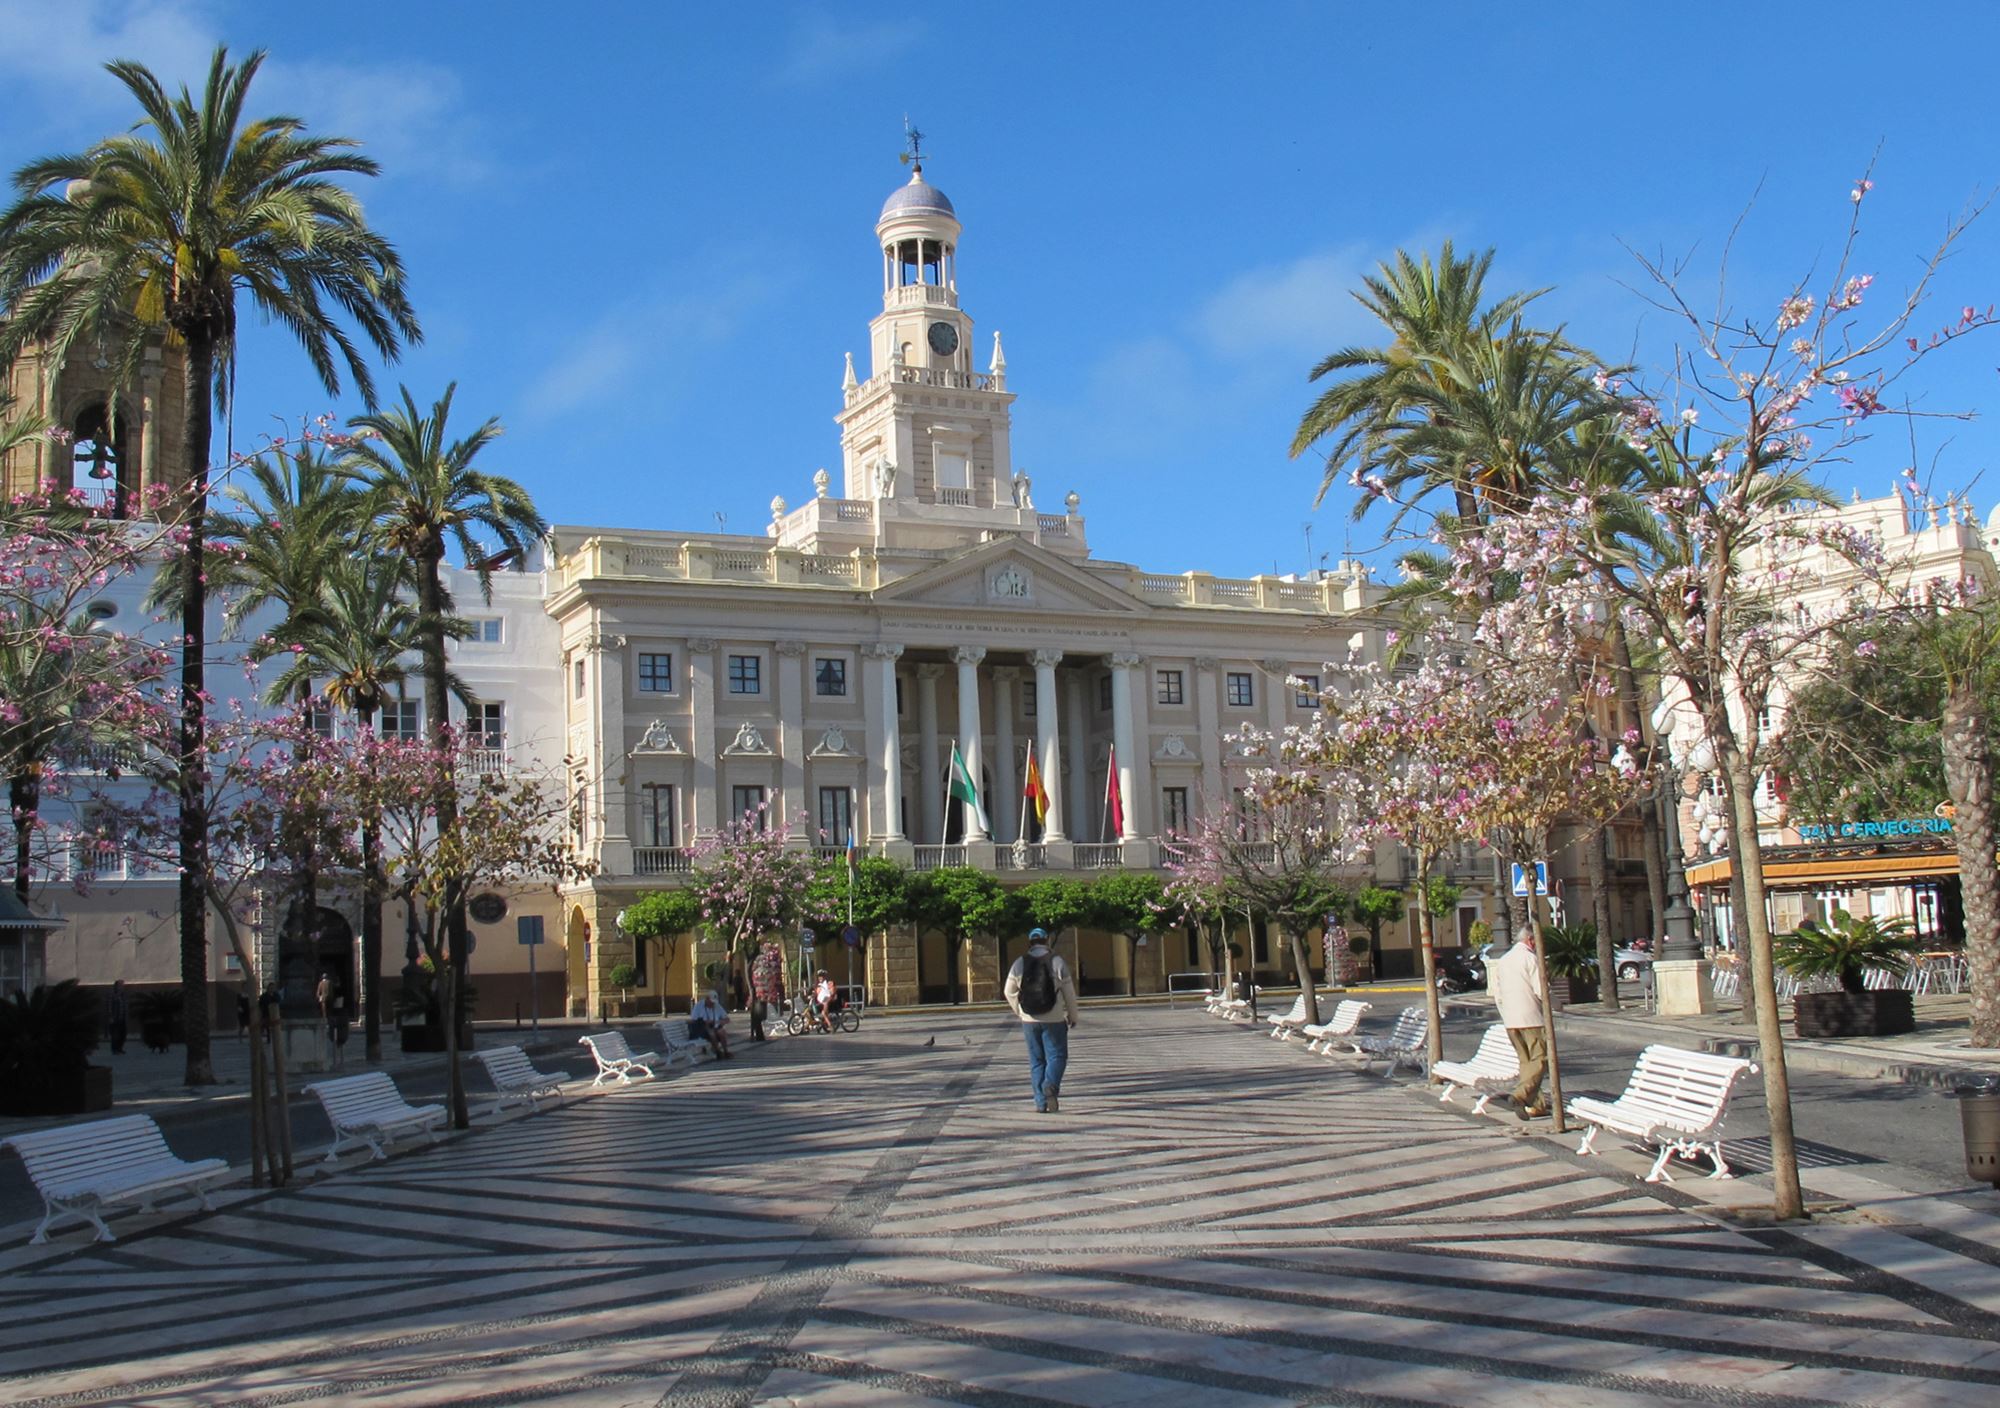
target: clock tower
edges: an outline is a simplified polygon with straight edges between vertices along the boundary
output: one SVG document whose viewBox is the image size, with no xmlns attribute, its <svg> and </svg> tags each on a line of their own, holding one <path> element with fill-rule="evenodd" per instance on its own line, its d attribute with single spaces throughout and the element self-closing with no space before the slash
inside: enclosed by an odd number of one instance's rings
<svg viewBox="0 0 2000 1408">
<path fill-rule="evenodd" d="M 871 323 L 869 377 L 859 381 L 849 358 L 840 416 L 846 497 L 911 507 L 919 505 L 958 510 L 1016 509 L 1009 437 L 1010 396 L 1005 390 L 1005 365 L 996 334 L 988 371 L 974 370 L 972 321 L 959 306 L 957 255 L 961 227 L 951 201 L 926 179 L 919 159 L 909 181 L 887 198 L 875 227 L 881 253 L 883 307 Z"/>
</svg>

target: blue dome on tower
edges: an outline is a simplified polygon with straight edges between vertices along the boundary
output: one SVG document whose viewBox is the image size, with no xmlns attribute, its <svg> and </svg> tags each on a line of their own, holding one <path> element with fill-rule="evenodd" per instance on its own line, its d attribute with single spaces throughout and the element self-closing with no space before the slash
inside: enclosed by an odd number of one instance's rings
<svg viewBox="0 0 2000 1408">
<path fill-rule="evenodd" d="M 914 171 L 910 181 L 892 193 L 883 206 L 880 218 L 884 219 L 900 214 L 936 213 L 956 218 L 955 209 L 946 195 L 923 179 L 922 171 L 919 167 Z"/>
</svg>

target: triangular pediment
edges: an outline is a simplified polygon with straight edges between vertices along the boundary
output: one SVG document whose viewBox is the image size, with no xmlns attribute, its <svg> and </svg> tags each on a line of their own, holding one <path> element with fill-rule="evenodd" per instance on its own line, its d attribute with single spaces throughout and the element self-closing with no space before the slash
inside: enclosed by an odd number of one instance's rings
<svg viewBox="0 0 2000 1408">
<path fill-rule="evenodd" d="M 1058 556 L 1019 540 L 983 544 L 951 560 L 935 564 L 874 591 L 872 598 L 877 604 L 1051 613 L 1093 613 L 1146 614 L 1150 606 Z"/>
</svg>

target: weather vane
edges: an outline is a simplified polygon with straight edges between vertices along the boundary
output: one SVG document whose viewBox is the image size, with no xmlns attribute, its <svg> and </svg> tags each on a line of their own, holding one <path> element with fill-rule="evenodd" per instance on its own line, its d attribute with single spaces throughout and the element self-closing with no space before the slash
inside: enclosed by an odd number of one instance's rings
<svg viewBox="0 0 2000 1408">
<path fill-rule="evenodd" d="M 915 174 L 922 175 L 921 144 L 925 134 L 913 126 L 906 114 L 904 121 L 906 138 L 909 150 L 899 155 L 899 162 L 911 166 Z"/>
</svg>

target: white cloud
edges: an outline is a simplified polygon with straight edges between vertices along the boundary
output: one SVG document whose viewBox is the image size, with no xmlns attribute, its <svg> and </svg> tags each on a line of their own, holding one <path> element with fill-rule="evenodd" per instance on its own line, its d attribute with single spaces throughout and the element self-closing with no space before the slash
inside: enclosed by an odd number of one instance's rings
<svg viewBox="0 0 2000 1408">
<path fill-rule="evenodd" d="M 782 55 L 769 79 L 776 86 L 804 85 L 835 77 L 844 77 L 874 66 L 903 52 L 923 35 L 922 25 L 914 20 L 844 21 L 822 11 L 809 11 L 798 15 Z"/>
<path fill-rule="evenodd" d="M 0 73 L 18 83 L 63 94 L 66 107 L 90 113 L 128 111 L 131 102 L 122 85 L 103 71 L 103 64 L 113 59 L 133 59 L 144 63 L 167 84 L 195 83 L 204 72 L 215 43 L 216 27 L 201 0 L 11 0 L 0 0 L 0 32 L 8 37 L 0 47 Z"/>
<path fill-rule="evenodd" d="M 133 119 L 133 101 L 120 83 L 103 71 L 106 61 L 134 59 L 152 71 L 172 92 L 184 84 L 198 92 L 222 29 L 203 0 L 0 0 L 0 76 L 38 95 L 42 111 L 60 114 L 81 142 Z M 273 52 L 250 90 L 252 116 L 283 112 L 302 118 L 311 132 L 357 139 L 390 178 L 414 175 L 468 183 L 485 175 L 489 163 L 480 155 L 456 73 L 437 65 L 411 61 L 369 65 L 334 62 L 301 62 Z M 248 51 L 232 46 L 231 59 L 239 62 Z"/>
<path fill-rule="evenodd" d="M 1365 335 L 1374 321 L 1351 296 L 1365 274 L 1373 272 L 1381 256 L 1356 244 L 1308 254 L 1288 263 L 1248 270 L 1232 279 L 1201 305 L 1193 325 L 1216 353 L 1226 358 L 1320 356 Z"/>
</svg>

